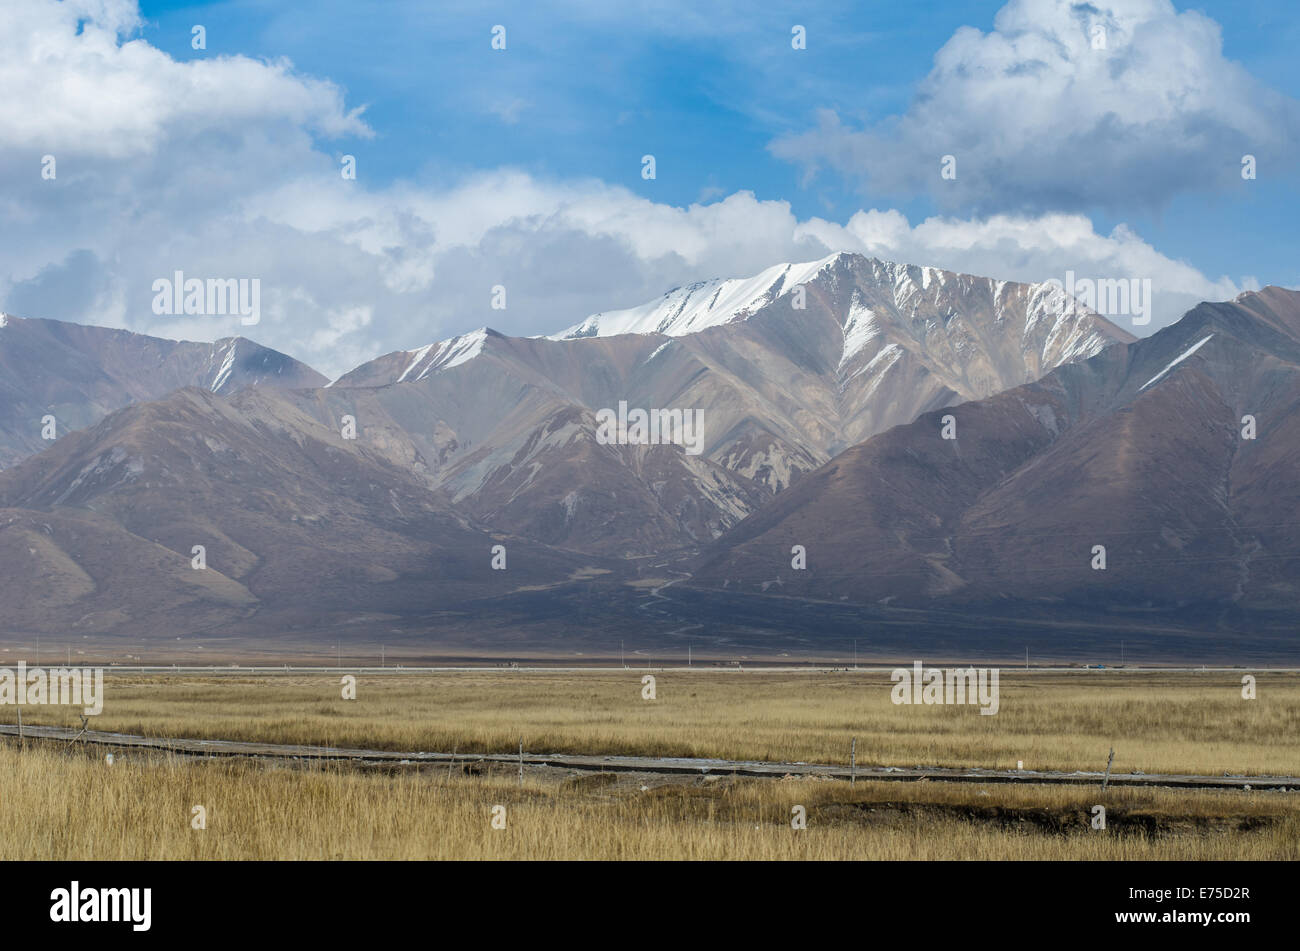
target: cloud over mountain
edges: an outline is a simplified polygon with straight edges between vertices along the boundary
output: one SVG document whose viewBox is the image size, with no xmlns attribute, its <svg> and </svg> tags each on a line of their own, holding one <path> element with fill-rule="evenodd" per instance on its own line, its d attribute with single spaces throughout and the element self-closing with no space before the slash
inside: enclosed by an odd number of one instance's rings
<svg viewBox="0 0 1300 951">
<path fill-rule="evenodd" d="M 992 32 L 963 25 L 940 50 L 905 113 L 854 128 L 833 111 L 822 111 L 814 129 L 778 138 L 771 147 L 777 155 L 809 168 L 827 167 L 865 182 L 876 193 L 895 195 L 925 193 L 945 207 L 977 208 L 978 212 L 1158 208 L 1183 191 L 1241 187 L 1241 158 L 1248 153 L 1273 166 L 1294 167 L 1293 145 L 1300 126 L 1300 102 L 1265 86 L 1225 55 L 1219 25 L 1196 10 L 1178 12 L 1168 0 L 1013 0 L 998 12 Z M 956 159 L 956 178 L 941 178 L 941 158 L 949 154 Z"/>
<path fill-rule="evenodd" d="M 1089 277 L 1150 277 L 1156 300 L 1155 329 L 1201 299 L 1221 299 L 1256 285 L 1248 276 L 1207 275 L 1159 251 L 1128 227 L 1102 233 L 1084 216 L 1051 214 L 927 218 L 914 224 L 896 209 L 862 210 L 842 222 L 797 213 L 789 203 L 738 190 L 719 200 L 682 207 L 589 177 L 565 177 L 506 167 L 376 182 L 361 149 L 371 131 L 339 85 L 301 73 L 286 62 L 217 55 L 184 63 L 133 34 L 140 22 L 136 4 L 25 0 L 10 5 L 18 27 L 0 40 L 0 78 L 15 94 L 0 105 L 0 129 L 16 147 L 0 151 L 0 202 L 13 226 L 0 233 L 0 306 L 9 313 L 118 327 L 170 338 L 213 340 L 249 331 L 234 318 L 161 317 L 151 313 L 152 281 L 178 270 L 200 278 L 260 278 L 263 316 L 255 337 L 334 376 L 380 354 L 488 325 L 515 336 L 547 333 L 597 311 L 637 305 L 684 283 L 759 272 L 779 262 L 811 261 L 840 250 L 1023 281 L 1063 279 L 1065 267 Z M 51 74 L 81 92 L 75 128 L 51 120 Z M 340 158 L 358 152 L 358 179 L 343 179 Z M 57 178 L 41 178 L 43 154 L 57 158 Z M 493 287 L 506 289 L 506 310 L 491 309 Z M 46 60 L 35 59 L 24 33 L 38 38 Z"/>
</svg>

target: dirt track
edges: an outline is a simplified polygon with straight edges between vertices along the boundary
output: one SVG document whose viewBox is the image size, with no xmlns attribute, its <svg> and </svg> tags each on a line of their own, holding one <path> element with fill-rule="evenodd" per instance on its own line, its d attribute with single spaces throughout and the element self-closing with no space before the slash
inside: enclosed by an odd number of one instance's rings
<svg viewBox="0 0 1300 951">
<path fill-rule="evenodd" d="M 788 775 L 844 779 L 1002 783 L 1023 783 L 1061 785 L 1101 785 L 1103 773 L 966 768 L 858 766 L 854 771 L 844 765 L 625 756 L 580 755 L 553 753 L 454 754 L 434 752 L 403 752 L 219 740 L 161 738 L 43 726 L 23 726 L 24 738 L 48 742 L 69 742 L 79 736 L 78 742 L 107 748 L 151 750 L 200 757 L 243 757 L 371 763 L 413 767 L 446 762 L 518 765 L 592 771 L 679 775 L 729 775 L 776 778 Z M 1207 776 L 1172 774 L 1110 774 L 1110 786 L 1143 786 L 1300 791 L 1300 777 L 1274 776 Z M 0 735 L 18 737 L 18 725 L 0 725 Z"/>
</svg>

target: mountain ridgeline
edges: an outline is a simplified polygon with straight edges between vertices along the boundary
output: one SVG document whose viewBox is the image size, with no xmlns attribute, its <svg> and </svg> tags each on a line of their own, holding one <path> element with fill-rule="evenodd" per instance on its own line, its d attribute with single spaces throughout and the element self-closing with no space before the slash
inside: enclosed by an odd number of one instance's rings
<svg viewBox="0 0 1300 951">
<path fill-rule="evenodd" d="M 254 637 L 391 636 L 548 647 L 618 636 L 614 628 L 667 635 L 711 625 L 702 606 L 727 604 L 729 637 L 830 616 L 881 617 L 883 612 L 961 612 L 969 617 L 1087 617 L 1097 624 L 1166 623 L 1183 630 L 1294 622 L 1300 421 L 1300 294 L 1275 288 L 1197 307 L 1176 324 L 1140 341 L 1048 284 L 1020 284 L 840 253 L 810 264 L 780 265 L 751 278 L 689 285 L 639 307 L 593 315 L 552 337 L 512 338 L 487 329 L 373 359 L 329 384 L 307 366 L 243 339 L 188 345 L 98 328 L 8 317 L 0 327 L 0 464 L 0 591 L 11 631 L 174 637 L 221 631 Z M 697 445 L 608 438 L 610 413 L 623 408 L 699 414 Z M 58 418 L 58 439 L 41 440 L 41 418 Z"/>
<path fill-rule="evenodd" d="M 211 343 L 178 342 L 119 330 L 41 319 L 27 319 L 0 314 L 0 468 L 5 468 L 47 447 L 51 433 L 47 417 L 53 416 L 53 436 L 89 426 L 115 410 L 132 403 L 157 399 L 185 386 L 197 386 L 215 393 L 231 393 L 242 386 L 253 384 L 284 387 L 310 387 L 324 385 L 327 378 L 292 358 L 243 338 L 228 338 Z"/>
</svg>

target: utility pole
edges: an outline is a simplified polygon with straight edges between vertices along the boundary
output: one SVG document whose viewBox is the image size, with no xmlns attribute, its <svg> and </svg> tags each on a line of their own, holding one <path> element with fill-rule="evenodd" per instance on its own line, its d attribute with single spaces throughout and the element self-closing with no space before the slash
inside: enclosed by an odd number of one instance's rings
<svg viewBox="0 0 1300 951">
<path fill-rule="evenodd" d="M 1025 662 L 1025 669 L 1028 670 L 1029 668 L 1029 649 L 1026 645 L 1025 654 L 1026 659 Z"/>
<path fill-rule="evenodd" d="M 691 647 L 688 643 L 688 668 L 691 667 L 692 662 L 691 655 Z"/>
</svg>

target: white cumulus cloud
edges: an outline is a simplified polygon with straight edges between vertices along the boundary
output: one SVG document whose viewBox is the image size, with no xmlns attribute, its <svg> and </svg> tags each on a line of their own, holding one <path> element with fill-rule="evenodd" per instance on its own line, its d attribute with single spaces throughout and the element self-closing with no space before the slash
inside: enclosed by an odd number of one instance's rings
<svg viewBox="0 0 1300 951">
<path fill-rule="evenodd" d="M 0 103 L 0 136 L 22 144 L 0 151 L 0 203 L 7 225 L 0 233 L 0 308 L 18 315 L 83 321 L 190 340 L 246 334 L 335 376 L 380 353 L 415 347 L 485 325 L 519 336 L 552 333 L 596 312 L 641 304 L 682 283 L 714 277 L 749 276 L 777 262 L 813 260 L 840 249 L 1008 279 L 1062 279 L 1067 268 L 1089 277 L 1150 277 L 1156 294 L 1155 328 L 1202 298 L 1227 299 L 1251 282 L 1208 276 L 1161 253 L 1125 227 L 1100 235 L 1083 215 L 1037 214 L 934 217 L 914 224 L 896 210 L 864 210 L 841 222 L 796 216 L 787 202 L 760 200 L 747 191 L 683 207 L 658 203 L 600 181 L 545 179 L 512 168 L 480 172 L 450 181 L 403 181 L 380 187 L 341 176 L 338 154 L 321 145 L 330 136 L 369 133 L 335 85 L 295 73 L 288 64 L 227 57 L 181 64 L 133 35 L 139 16 L 133 2 L 25 0 L 8 4 L 31 40 L 0 33 L 0 82 L 24 93 Z M 152 312 L 153 282 L 178 270 L 197 278 L 259 278 L 263 319 L 247 328 L 236 318 L 158 316 Z M 82 126 L 42 106 L 37 91 L 62 84 Z M 40 154 L 62 155 L 55 180 L 41 178 Z M 493 286 L 506 286 L 508 309 L 491 309 Z"/>
<path fill-rule="evenodd" d="M 1220 26 L 1198 11 L 1178 12 L 1168 0 L 1012 0 L 997 13 L 992 32 L 960 27 L 938 53 L 907 112 L 860 128 L 847 126 L 834 111 L 822 110 L 814 129 L 780 138 L 770 145 L 776 155 L 804 165 L 810 174 L 825 166 L 863 182 L 878 194 L 928 194 L 946 208 L 964 207 L 982 212 L 1154 208 L 1185 191 L 1242 186 L 1241 158 L 1248 153 L 1273 172 L 1295 167 L 1294 146 L 1300 127 L 1300 103 L 1267 87 L 1223 55 Z M 940 175 L 944 155 L 955 160 L 955 178 Z"/>
</svg>

